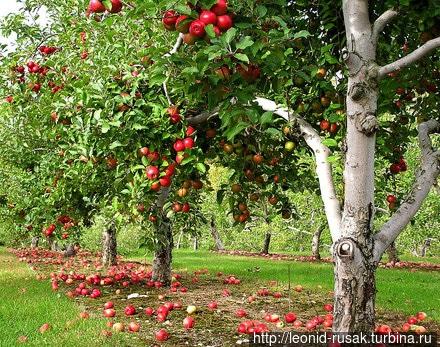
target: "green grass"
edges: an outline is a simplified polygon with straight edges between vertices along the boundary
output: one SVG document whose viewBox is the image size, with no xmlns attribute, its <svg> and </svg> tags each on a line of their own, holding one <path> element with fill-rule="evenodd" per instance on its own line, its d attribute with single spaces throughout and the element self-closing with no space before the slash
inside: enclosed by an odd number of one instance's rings
<svg viewBox="0 0 440 347">
<path fill-rule="evenodd" d="M 17 341 L 20 336 L 26 336 L 28 340 L 24 345 L 29 346 L 90 346 L 92 341 L 97 342 L 102 339 L 100 332 L 105 326 L 105 322 L 101 319 L 92 319 L 84 320 L 79 318 L 80 306 L 65 296 L 51 291 L 49 281 L 37 281 L 33 272 L 27 264 L 18 262 L 16 257 L 0 247 L 0 347 L 20 346 L 24 344 Z M 53 327 L 42 335 L 37 329 L 45 323 L 49 323 Z M 116 343 L 118 336 L 113 336 L 110 340 Z"/>
<path fill-rule="evenodd" d="M 25 345 L 32 346 L 88 346 L 97 344 L 115 346 L 133 345 L 127 334 L 114 335 L 104 340 L 100 331 L 105 328 L 105 319 L 100 316 L 100 311 L 91 311 L 95 319 L 83 320 L 79 319 L 79 312 L 84 309 L 77 301 L 69 299 L 63 294 L 51 291 L 49 280 L 37 281 L 34 273 L 27 264 L 18 262 L 15 256 L 0 247 L 0 347 L 20 346 L 18 338 L 25 335 L 28 339 Z M 276 280 L 285 285 L 288 281 L 288 267 L 290 263 L 292 285 L 301 284 L 307 288 L 325 292 L 332 290 L 332 264 L 279 261 L 257 258 L 220 255 L 206 251 L 175 250 L 173 264 L 176 270 L 193 270 L 207 268 L 213 273 L 220 271 L 226 274 L 234 274 L 249 284 L 255 283 L 255 289 L 271 280 Z M 379 269 L 377 274 L 378 290 L 378 308 L 402 312 L 410 316 L 421 309 L 437 321 L 440 321 L 440 273 L 432 271 L 387 270 Z M 151 253 L 145 257 L 140 250 L 132 259 L 151 261 Z M 52 329 L 43 334 L 39 333 L 38 328 L 45 323 L 51 324 Z M 260 271 L 255 271 L 257 266 Z"/>
<path fill-rule="evenodd" d="M 215 254 L 207 251 L 175 250 L 173 254 L 173 266 L 177 271 L 186 269 L 190 271 L 202 268 L 207 268 L 212 272 L 220 271 L 226 274 L 233 274 L 247 281 L 255 281 L 266 282 L 270 280 L 276 280 L 284 283 L 288 283 L 288 264 L 291 268 L 291 280 L 294 285 L 299 284 L 321 290 L 328 291 L 333 289 L 333 269 L 331 264 L 319 263 L 309 263 L 271 260 L 255 257 L 241 257 Z M 440 321 L 440 272 L 430 271 L 419 271 L 413 272 L 409 270 L 397 269 L 378 269 L 377 274 L 377 306 L 383 309 L 402 312 L 408 315 L 412 315 L 419 311 L 424 311 L 436 321 Z M 140 250 L 133 258 L 139 260 L 151 261 L 151 255 L 147 253 L 147 259 Z M 256 267 L 261 269 L 257 272 L 250 271 Z"/>
</svg>

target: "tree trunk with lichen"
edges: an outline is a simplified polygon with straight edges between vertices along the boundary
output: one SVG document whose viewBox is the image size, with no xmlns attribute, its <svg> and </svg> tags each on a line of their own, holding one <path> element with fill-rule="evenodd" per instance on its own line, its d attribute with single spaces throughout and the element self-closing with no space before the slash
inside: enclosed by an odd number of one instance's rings
<svg viewBox="0 0 440 347">
<path fill-rule="evenodd" d="M 153 262 L 153 270 L 152 268 L 153 275 L 152 279 L 155 281 L 160 281 L 167 287 L 171 282 L 172 248 L 173 250 L 173 236 L 169 219 L 165 216 L 163 216 L 157 220 L 155 227 L 155 239 L 157 243 L 156 246 Z"/>
<path fill-rule="evenodd" d="M 271 234 L 270 232 L 266 232 L 263 246 L 262 251 L 261 253 L 267 255 L 265 254 L 269 254 L 269 250 L 271 238 Z"/>
<path fill-rule="evenodd" d="M 387 251 L 388 258 L 388 262 L 395 263 L 400 261 L 398 254 L 398 252 L 394 241 L 388 248 Z"/>
<path fill-rule="evenodd" d="M 31 248 L 37 248 L 39 243 L 39 238 L 38 236 L 34 236 L 31 241 Z"/>
<path fill-rule="evenodd" d="M 318 260 L 321 259 L 320 252 L 320 243 L 321 235 L 324 229 L 324 226 L 321 226 L 314 232 L 312 240 L 312 256 L 316 259 Z"/>
<path fill-rule="evenodd" d="M 212 218 L 211 221 L 210 228 L 211 234 L 213 238 L 214 242 L 214 247 L 216 251 L 222 251 L 224 250 L 224 246 L 220 236 L 216 227 L 214 218 Z"/>
<path fill-rule="evenodd" d="M 70 243 L 72 244 L 68 244 L 65 251 L 64 252 L 64 257 L 71 257 L 75 256 L 76 252 L 75 249 L 74 244 Z"/>
<path fill-rule="evenodd" d="M 152 280 L 162 282 L 165 286 L 169 286 L 171 282 L 172 261 L 173 237 L 171 223 L 163 208 L 169 196 L 170 188 L 162 188 L 158 195 L 156 206 L 158 216 L 154 226 L 155 230 L 154 238 L 156 242 L 152 270 Z"/>
<path fill-rule="evenodd" d="M 117 248 L 116 231 L 116 227 L 113 221 L 110 225 L 103 233 L 102 244 L 102 264 L 107 267 L 117 264 Z"/>
<path fill-rule="evenodd" d="M 368 332 L 374 330 L 376 289 L 375 280 L 374 246 L 372 224 L 374 216 L 374 175 L 375 135 L 378 125 L 376 117 L 378 93 L 378 86 L 376 56 L 376 44 L 372 38 L 372 29 L 369 19 L 368 2 L 357 0 L 343 0 L 348 53 L 346 59 L 349 75 L 346 103 L 347 107 L 347 127 L 344 178 L 345 190 L 344 209 L 341 226 L 341 238 L 335 242 L 333 247 L 335 266 L 335 294 L 333 332 Z"/>
</svg>

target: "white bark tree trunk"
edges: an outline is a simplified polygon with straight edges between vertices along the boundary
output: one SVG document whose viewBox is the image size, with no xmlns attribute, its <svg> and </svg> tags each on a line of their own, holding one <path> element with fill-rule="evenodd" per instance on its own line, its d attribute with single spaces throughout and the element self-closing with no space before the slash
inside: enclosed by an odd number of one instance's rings
<svg viewBox="0 0 440 347">
<path fill-rule="evenodd" d="M 373 261 L 373 251 L 374 247 L 372 225 L 374 214 L 374 177 L 375 133 L 378 125 L 376 118 L 378 91 L 376 56 L 376 43 L 372 38 L 372 27 L 369 20 L 368 0 L 343 0 L 343 7 L 347 40 L 348 57 L 346 61 L 349 73 L 347 99 L 347 124 L 346 151 L 344 172 L 345 196 L 341 227 L 341 238 L 335 242 L 334 249 L 335 271 L 335 291 L 333 332 L 367 332 L 373 330 L 375 314 L 375 273 L 376 265 Z"/>
</svg>

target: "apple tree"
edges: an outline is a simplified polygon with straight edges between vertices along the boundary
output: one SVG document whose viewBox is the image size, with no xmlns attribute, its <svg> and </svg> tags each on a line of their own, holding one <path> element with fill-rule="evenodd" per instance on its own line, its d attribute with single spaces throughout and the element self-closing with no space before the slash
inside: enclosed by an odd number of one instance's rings
<svg viewBox="0 0 440 347">
<path fill-rule="evenodd" d="M 220 106 L 219 117 L 226 132 L 237 131 L 238 126 L 230 123 L 244 121 L 241 116 L 253 101 L 265 111 L 273 113 L 291 122 L 316 156 L 318 179 L 333 242 L 335 265 L 335 312 L 334 331 L 368 331 L 374 327 L 375 270 L 382 255 L 415 215 L 437 179 L 439 172 L 439 152 L 432 145 L 431 135 L 439 132 L 438 116 L 435 112 L 438 100 L 435 50 L 440 44 L 438 24 L 432 3 L 386 1 L 379 4 L 371 4 L 364 0 L 313 4 L 281 1 L 274 4 L 234 4 L 238 15 L 237 30 L 231 29 L 206 49 L 203 43 L 195 56 L 205 53 L 209 62 L 219 59 L 230 68 L 237 60 L 245 64 L 247 72 L 254 71 L 256 62 L 266 78 L 265 84 L 238 90 L 228 89 L 233 98 Z M 390 162 L 389 173 L 395 175 L 408 170 L 404 157 L 405 145 L 412 136 L 418 136 L 421 153 L 421 164 L 407 198 L 402 199 L 390 219 L 377 230 L 372 227 L 376 210 L 374 202 L 376 157 L 387 157 Z M 339 159 L 344 161 L 342 202 L 337 196 L 333 181 L 331 162 Z M 176 29 L 184 32 L 183 39 L 186 44 L 193 44 L 201 30 L 197 21 L 197 30 L 190 25 L 188 33 L 177 24 Z M 319 128 L 334 135 L 345 120 L 345 128 L 333 138 L 322 139 L 315 126 L 320 117 Z M 222 66 L 220 76 L 229 77 L 229 69 Z M 330 157 L 329 147 L 333 147 L 340 153 Z M 287 107 L 281 107 L 268 98 L 282 101 Z M 424 68 L 426 79 L 419 80 L 420 70 Z M 391 42 L 385 42 L 381 36 L 391 38 Z M 197 72 L 201 70 L 188 67 L 188 71 Z M 232 105 L 234 109 L 221 113 Z M 397 24 L 388 26 L 393 19 Z M 289 54 L 294 61 L 285 59 Z M 236 67 L 238 74 L 243 70 Z M 166 18 L 174 16 L 167 13 Z"/>
<path fill-rule="evenodd" d="M 229 1 L 217 0 L 185 1 L 131 1 L 123 7 L 118 0 L 91 0 L 88 5 L 81 1 L 40 1 L 27 5 L 32 6 L 46 5 L 52 17 L 49 34 L 33 29 L 23 31 L 20 50 L 6 57 L 2 77 L 9 82 L 1 89 L 10 108 L 10 119 L 30 117 L 36 121 L 33 131 L 36 135 L 53 111 L 63 122 L 56 121 L 52 133 L 63 153 L 62 169 L 65 178 L 75 177 L 76 185 L 90 187 L 89 196 L 99 190 L 98 199 L 104 205 L 116 200 L 127 209 L 145 210 L 154 226 L 157 244 L 153 270 L 155 279 L 168 283 L 170 278 L 173 238 L 167 208 L 175 201 L 174 208 L 190 214 L 192 194 L 202 187 L 209 162 L 220 162 L 233 170 L 230 187 L 232 214 L 243 223 L 253 214 L 246 201 L 253 194 L 260 194 L 287 217 L 290 206 L 282 191 L 310 184 L 310 171 L 303 167 L 306 158 L 314 154 L 316 174 L 332 239 L 335 264 L 334 331 L 369 331 L 374 328 L 375 270 L 383 254 L 419 210 L 440 172 L 439 153 L 432 145 L 431 135 L 439 132 L 437 80 L 438 58 L 434 51 L 440 44 L 438 21 L 435 17 L 435 4 L 428 1 L 386 1 L 372 4 L 365 0 L 315 2 L 299 1 Z M 421 150 L 421 164 L 407 198 L 394 201 L 395 211 L 389 220 L 376 230 L 373 226 L 375 218 L 375 182 L 383 173 L 375 171 L 375 159 L 389 160 L 387 172 L 397 177 L 408 168 L 404 156 L 409 139 L 417 136 Z M 11 16 L 9 30 L 21 31 L 26 24 Z M 30 65 L 36 50 L 40 61 Z M 93 179 L 102 180 L 102 185 L 89 184 Z M 342 178 L 334 167 L 343 166 Z M 44 42 L 34 47 L 39 38 Z"/>
</svg>

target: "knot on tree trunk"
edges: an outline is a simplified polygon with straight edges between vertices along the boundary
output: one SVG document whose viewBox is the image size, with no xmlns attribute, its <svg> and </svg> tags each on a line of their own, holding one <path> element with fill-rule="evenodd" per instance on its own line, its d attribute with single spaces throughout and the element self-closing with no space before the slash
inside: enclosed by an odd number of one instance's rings
<svg viewBox="0 0 440 347">
<path fill-rule="evenodd" d="M 376 116 L 373 112 L 369 112 L 365 114 L 360 114 L 356 116 L 355 123 L 357 130 L 361 132 L 367 136 L 371 136 L 372 135 L 378 130 L 379 126 Z"/>
<path fill-rule="evenodd" d="M 356 102 L 358 102 L 361 100 L 366 98 L 367 94 L 367 86 L 365 82 L 360 82 L 353 84 L 350 89 L 349 94 L 352 100 Z"/>
</svg>

